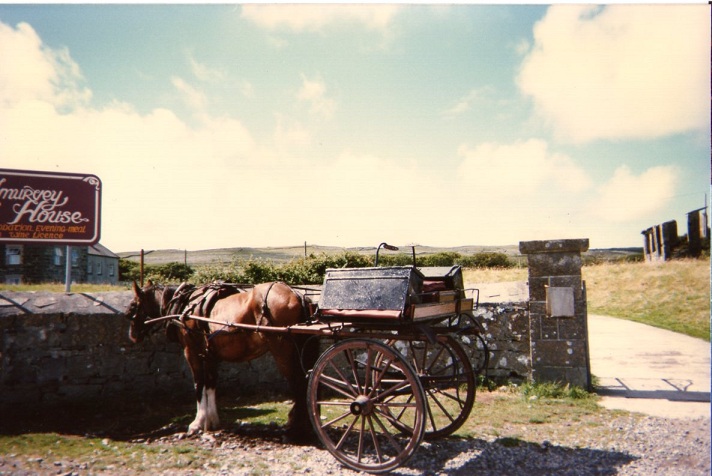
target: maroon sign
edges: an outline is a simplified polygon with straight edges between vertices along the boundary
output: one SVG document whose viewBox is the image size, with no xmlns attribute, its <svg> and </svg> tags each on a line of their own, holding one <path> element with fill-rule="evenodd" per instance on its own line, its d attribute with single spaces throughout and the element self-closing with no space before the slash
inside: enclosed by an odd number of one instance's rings
<svg viewBox="0 0 712 476">
<path fill-rule="evenodd" d="M 79 245 L 93 245 L 99 241 L 100 229 L 101 183 L 99 178 L 92 175 L 0 169 L 0 242 Z"/>
</svg>

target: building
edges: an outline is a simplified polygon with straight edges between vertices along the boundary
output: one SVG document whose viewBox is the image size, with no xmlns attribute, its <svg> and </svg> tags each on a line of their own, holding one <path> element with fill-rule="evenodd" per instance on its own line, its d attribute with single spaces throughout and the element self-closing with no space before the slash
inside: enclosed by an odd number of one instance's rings
<svg viewBox="0 0 712 476">
<path fill-rule="evenodd" d="M 653 262 L 666 261 L 673 258 L 686 257 L 699 257 L 704 250 L 709 250 L 710 231 L 708 222 L 707 207 L 703 207 L 687 213 L 687 224 L 688 234 L 682 237 L 678 236 L 678 227 L 677 222 L 673 220 L 656 225 L 642 231 L 645 257 L 647 262 Z"/>
<path fill-rule="evenodd" d="M 119 271 L 119 257 L 101 244 L 97 244 L 93 246 L 64 246 L 17 244 L 0 244 L 0 283 L 9 284 L 64 283 L 66 274 L 66 262 L 68 249 L 71 266 L 71 279 L 73 283 L 117 284 Z"/>
</svg>

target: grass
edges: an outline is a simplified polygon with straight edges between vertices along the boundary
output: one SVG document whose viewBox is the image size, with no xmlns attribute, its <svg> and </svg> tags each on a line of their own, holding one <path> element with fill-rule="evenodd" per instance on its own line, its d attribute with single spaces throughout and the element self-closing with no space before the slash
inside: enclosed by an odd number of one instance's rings
<svg viewBox="0 0 712 476">
<path fill-rule="evenodd" d="M 598 397 L 578 388 L 572 388 L 549 384 L 529 384 L 522 387 L 505 387 L 492 392 L 479 392 L 470 418 L 455 435 L 470 438 L 479 438 L 492 439 L 507 447 L 518 446 L 522 444 L 550 442 L 576 448 L 586 447 L 587 441 L 614 440 L 619 436 L 608 425 L 611 419 L 626 412 L 605 409 L 597 404 Z"/>
<path fill-rule="evenodd" d="M 586 284 L 589 313 L 606 315 L 635 321 L 710 341 L 710 259 L 678 260 L 653 264 L 641 262 L 617 262 L 585 266 L 581 273 Z M 466 283 L 527 281 L 527 269 L 522 268 L 501 269 L 465 270 L 464 277 Z"/>
<path fill-rule="evenodd" d="M 184 431 L 194 415 L 194 405 L 188 401 L 181 403 L 166 401 L 136 405 L 136 402 L 117 401 L 64 408 L 59 413 L 50 409 L 34 410 L 11 420 L 11 424 L 0 427 L 0 455 L 22 462 L 22 469 L 29 474 L 46 472 L 48 467 L 63 461 L 65 468 L 81 466 L 87 473 L 110 472 L 152 473 L 191 468 L 198 470 L 214 457 L 210 450 L 191 439 L 172 441 L 168 444 L 156 440 L 162 436 Z M 480 388 L 471 416 L 459 430 L 454 433 L 454 437 L 496 440 L 504 446 L 515 446 L 528 442 L 557 441 L 567 445 L 576 440 L 579 431 L 609 431 L 613 439 L 616 431 L 605 424 L 612 416 L 622 412 L 612 412 L 596 405 L 597 396 L 579 389 L 549 384 L 502 387 L 492 392 Z M 268 398 L 223 396 L 219 398 L 221 422 L 228 434 L 255 439 L 273 440 L 287 420 L 292 403 L 276 395 Z"/>
<path fill-rule="evenodd" d="M 65 283 L 45 283 L 43 284 L 21 284 L 17 285 L 13 284 L 0 284 L 0 291 L 31 292 L 36 292 L 41 291 L 61 293 L 65 292 Z M 98 284 L 72 284 L 70 288 L 70 293 L 91 293 L 117 291 L 127 291 L 129 287 L 120 285 Z"/>
<path fill-rule="evenodd" d="M 128 466 L 137 471 L 150 469 L 158 462 L 171 461 L 169 468 L 180 468 L 206 459 L 211 455 L 208 451 L 195 446 L 188 442 L 171 446 L 158 446 L 141 443 L 122 442 L 106 438 L 96 438 L 50 433 L 29 433 L 18 435 L 0 435 L 0 454 L 24 460 L 26 465 L 24 469 L 33 472 L 46 471 L 47 462 L 64 461 L 84 461 L 90 471 L 106 471 Z"/>
<path fill-rule="evenodd" d="M 642 263 L 620 263 L 583 267 L 583 277 L 586 281 L 590 313 L 609 315 L 627 319 L 670 330 L 710 341 L 710 262 L 708 258 L 696 260 L 679 260 L 656 264 Z"/>
<path fill-rule="evenodd" d="M 0 427 L 0 463 L 6 457 L 23 462 L 22 470 L 28 474 L 46 474 L 48 466 L 63 464 L 65 468 L 83 464 L 88 474 L 100 472 L 119 473 L 141 473 L 154 474 L 158 466 L 164 471 L 201 467 L 213 457 L 210 451 L 191 440 L 173 441 L 169 444 L 152 444 L 153 440 L 185 430 L 194 417 L 195 407 L 188 394 L 177 399 L 157 402 L 139 402 L 123 400 L 76 403 L 55 408 L 47 407 L 20 408 L 14 411 L 12 418 L 5 419 Z M 248 422 L 251 428 L 273 428 L 275 424 L 284 425 L 292 402 L 245 400 L 244 406 L 235 406 L 235 399 L 224 398 L 220 411 L 223 424 L 228 428 L 237 420 Z"/>
</svg>

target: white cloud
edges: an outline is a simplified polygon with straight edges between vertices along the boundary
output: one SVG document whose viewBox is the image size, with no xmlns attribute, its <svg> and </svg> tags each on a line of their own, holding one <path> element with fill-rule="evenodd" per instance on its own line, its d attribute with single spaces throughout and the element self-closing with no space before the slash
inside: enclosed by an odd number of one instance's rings
<svg viewBox="0 0 712 476">
<path fill-rule="evenodd" d="M 613 5 L 602 7 L 574 5 L 556 5 L 550 7 L 546 15 L 534 28 L 534 44 L 522 64 L 518 82 L 522 92 L 533 99 L 537 113 L 547 120 L 561 137 L 576 142 L 586 142 L 598 139 L 651 138 L 694 130 L 704 130 L 709 127 L 710 39 L 709 7 L 705 5 Z"/>
<path fill-rule="evenodd" d="M 623 165 L 616 169 L 612 178 L 598 189 L 599 196 L 591 210 L 592 214 L 605 221 L 622 222 L 652 218 L 670 201 L 675 194 L 675 190 L 679 180 L 679 172 L 675 166 L 660 166 L 651 168 L 637 176 L 633 174 L 629 167 Z"/>
<path fill-rule="evenodd" d="M 244 97 L 249 98 L 254 97 L 254 88 L 252 83 L 246 80 L 242 80 L 237 82 L 237 88 Z"/>
<path fill-rule="evenodd" d="M 310 109 L 310 113 L 316 115 L 328 118 L 332 116 L 336 107 L 335 101 L 327 96 L 326 91 L 326 85 L 322 79 L 318 78 L 313 80 L 309 79 L 302 75 L 302 84 L 296 96 L 298 101 L 309 104 Z"/>
<path fill-rule="evenodd" d="M 188 55 L 188 59 L 191 70 L 197 79 L 204 82 L 216 82 L 223 81 L 226 77 L 226 73 L 220 69 L 212 68 L 196 60 L 190 52 Z"/>
<path fill-rule="evenodd" d="M 401 244 L 414 241 L 426 244 L 510 244 L 525 239 L 578 237 L 580 218 L 575 218 L 590 186 L 588 175 L 570 157 L 553 151 L 546 142 L 535 138 L 510 144 L 492 143 L 460 147 L 461 165 L 456 171 L 440 163 L 428 169 L 404 153 L 394 158 L 359 151 L 320 155 L 308 124 L 276 112 L 274 133 L 262 133 L 263 143 L 255 141 L 255 133 L 236 117 L 210 115 L 202 106 L 211 99 L 184 78 L 174 77 L 172 83 L 197 109 L 189 124 L 173 111 L 161 108 L 142 113 L 131 104 L 115 102 L 98 109 L 88 101 L 92 93 L 81 85 L 81 71 L 66 51 L 54 51 L 46 47 L 29 26 L 13 29 L 0 24 L 0 49 L 24 53 L 9 59 L 0 54 L 0 155 L 3 167 L 93 173 L 103 180 L 102 242 L 116 251 L 161 248 L 201 249 L 231 246 L 279 246 L 305 241 L 345 246 L 375 244 L 383 240 Z M 323 79 L 304 76 L 294 98 L 320 118 L 333 114 L 336 106 Z M 607 197 L 625 186 L 625 173 L 600 193 Z M 659 179 L 644 176 L 626 186 L 643 188 Z M 26 88 L 14 96 L 7 89 L 22 88 L 18 70 L 29 75 Z M 67 98 L 75 98 L 71 108 L 67 108 Z"/>
<path fill-rule="evenodd" d="M 91 107 L 84 99 L 91 94 L 75 94 L 86 90 L 75 86 L 82 73 L 66 51 L 55 52 L 43 45 L 31 27 L 26 25 L 14 30 L 0 23 L 0 44 L 2 48 L 0 74 L 0 118 L 2 167 L 97 174 L 103 181 L 102 241 L 118 250 L 170 246 L 200 242 L 207 245 L 226 232 L 221 220 L 206 211 L 218 209 L 232 214 L 256 196 L 261 154 L 250 133 L 237 119 L 196 115 L 196 125 L 189 126 L 168 109 L 156 109 L 140 115 L 130 104 L 115 102 L 101 109 Z M 199 107 L 206 98 L 180 78 L 173 78 L 173 84 Z M 229 233 L 244 233 L 239 227 L 232 227 Z M 5 51 L 23 53 L 17 56 L 6 55 Z M 67 104 L 67 98 L 74 98 L 74 104 Z"/>
<path fill-rule="evenodd" d="M 334 4 L 250 4 L 242 6 L 242 17 L 267 30 L 273 31 L 283 29 L 298 32 L 315 32 L 347 22 L 359 24 L 371 30 L 387 30 L 395 17 L 401 9 L 400 5 Z"/>
<path fill-rule="evenodd" d="M 311 145 L 312 136 L 307 128 L 302 124 L 298 122 L 287 120 L 289 119 L 279 113 L 276 118 L 277 125 L 275 129 L 274 138 L 275 148 L 282 153 L 287 155 L 291 155 L 294 149 L 302 149 Z"/>
<path fill-rule="evenodd" d="M 171 82 L 176 90 L 180 93 L 183 100 L 187 105 L 196 110 L 204 110 L 207 104 L 207 98 L 204 92 L 194 87 L 181 78 L 177 77 L 172 77 Z"/>
<path fill-rule="evenodd" d="M 458 170 L 459 175 L 477 182 L 477 189 L 481 192 L 503 200 L 515 200 L 555 189 L 571 193 L 578 193 L 586 190 L 590 185 L 590 180 L 584 171 L 579 167 L 566 155 L 549 151 L 547 142 L 540 139 L 531 139 L 511 144 L 483 143 L 473 148 L 467 145 L 460 146 L 458 152 L 464 159 Z"/>
<path fill-rule="evenodd" d="M 458 116 L 467 112 L 472 109 L 473 105 L 482 100 L 485 99 L 493 94 L 493 88 L 489 87 L 481 87 L 483 88 L 474 89 L 470 91 L 465 95 L 457 100 L 455 104 L 441 114 L 446 117 L 451 117 Z"/>
<path fill-rule="evenodd" d="M 65 49 L 51 50 L 42 46 L 41 40 L 32 27 L 25 23 L 19 23 L 15 29 L 0 22 L 0 84 L 0 104 L 10 105 L 19 103 L 23 101 L 40 99 L 58 107 L 73 107 L 86 103 L 91 97 L 91 91 L 79 85 L 83 79 L 81 71 Z"/>
</svg>

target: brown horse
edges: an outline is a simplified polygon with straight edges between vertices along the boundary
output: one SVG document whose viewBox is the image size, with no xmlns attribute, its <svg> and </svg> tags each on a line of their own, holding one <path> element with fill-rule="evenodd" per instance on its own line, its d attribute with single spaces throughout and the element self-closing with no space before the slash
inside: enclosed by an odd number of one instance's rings
<svg viewBox="0 0 712 476">
<path fill-rule="evenodd" d="M 189 432 L 216 430 L 219 424 L 216 402 L 217 370 L 219 361 L 246 362 L 271 352 L 281 373 L 288 381 L 294 402 L 288 418 L 286 439 L 296 442 L 306 441 L 314 434 L 308 418 L 306 401 L 307 383 L 304 369 L 311 369 L 318 355 L 318 342 L 303 335 L 252 331 L 229 326 L 232 324 L 241 324 L 282 327 L 304 322 L 308 317 L 309 299 L 282 282 L 258 284 L 247 290 L 227 285 L 209 285 L 198 288 L 184 283 L 180 287 L 149 284 L 143 288 L 133 283 L 134 297 L 125 314 L 131 320 L 129 336 L 133 342 L 141 342 L 156 323 L 168 322 L 167 337 L 180 343 L 193 375 L 198 414 L 188 428 Z M 179 317 L 145 323 L 149 320 L 171 315 L 183 315 Z M 209 322 L 188 317 L 190 314 L 208 318 Z"/>
</svg>

